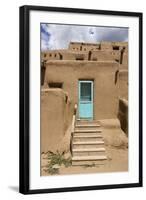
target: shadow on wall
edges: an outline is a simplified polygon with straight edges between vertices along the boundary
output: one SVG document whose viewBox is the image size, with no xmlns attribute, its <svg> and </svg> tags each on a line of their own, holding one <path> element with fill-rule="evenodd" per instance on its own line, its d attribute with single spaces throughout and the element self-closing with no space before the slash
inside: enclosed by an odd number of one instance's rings
<svg viewBox="0 0 146 200">
<path fill-rule="evenodd" d="M 41 86 L 45 85 L 44 84 L 45 76 L 46 67 L 45 66 L 45 61 L 42 61 L 41 66 Z"/>
<path fill-rule="evenodd" d="M 121 127 L 122 129 L 126 134 L 128 137 L 128 101 L 124 99 L 119 99 L 119 106 L 118 113 L 118 117 L 120 121 Z"/>
</svg>

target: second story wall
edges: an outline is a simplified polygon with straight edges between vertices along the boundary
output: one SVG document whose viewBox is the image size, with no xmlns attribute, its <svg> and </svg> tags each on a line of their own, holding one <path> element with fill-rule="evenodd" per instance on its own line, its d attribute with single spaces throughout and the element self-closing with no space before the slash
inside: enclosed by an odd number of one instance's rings
<svg viewBox="0 0 146 200">
<path fill-rule="evenodd" d="M 119 62 L 122 68 L 128 68 L 128 43 L 124 42 L 104 42 L 92 44 L 93 43 L 85 43 L 71 42 L 69 45 L 68 49 L 53 50 L 49 50 L 41 53 L 41 59 L 42 61 L 61 60 L 71 60 L 94 61 L 114 61 Z"/>
</svg>

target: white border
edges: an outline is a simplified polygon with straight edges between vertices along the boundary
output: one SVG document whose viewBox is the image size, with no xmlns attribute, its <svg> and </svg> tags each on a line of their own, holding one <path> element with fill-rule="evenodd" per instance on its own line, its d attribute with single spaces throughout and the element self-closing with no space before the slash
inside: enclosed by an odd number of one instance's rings
<svg viewBox="0 0 146 200">
<path fill-rule="evenodd" d="M 139 169 L 138 163 L 139 159 L 139 134 L 138 136 L 139 128 L 139 118 L 138 114 L 139 110 L 138 106 L 139 88 L 139 61 L 139 42 L 139 27 L 138 18 L 134 17 L 110 16 L 101 15 L 85 14 L 65 13 L 51 12 L 35 11 L 31 11 L 30 14 L 30 189 L 46 189 L 50 188 L 82 186 L 101 185 L 119 184 L 134 183 L 138 183 Z M 75 24 L 89 25 L 110 26 L 114 26 L 129 27 L 129 106 L 129 150 L 129 172 L 105 173 L 74 175 L 49 176 L 49 177 L 40 176 L 40 22 L 52 23 Z"/>
</svg>

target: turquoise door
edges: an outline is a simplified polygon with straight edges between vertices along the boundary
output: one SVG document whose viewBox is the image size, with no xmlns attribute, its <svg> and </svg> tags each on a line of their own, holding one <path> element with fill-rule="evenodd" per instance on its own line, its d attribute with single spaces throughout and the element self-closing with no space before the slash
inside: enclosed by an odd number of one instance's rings
<svg viewBox="0 0 146 200">
<path fill-rule="evenodd" d="M 82 119 L 93 119 L 93 81 L 86 80 L 82 80 L 80 81 L 79 82 L 79 118 Z"/>
</svg>

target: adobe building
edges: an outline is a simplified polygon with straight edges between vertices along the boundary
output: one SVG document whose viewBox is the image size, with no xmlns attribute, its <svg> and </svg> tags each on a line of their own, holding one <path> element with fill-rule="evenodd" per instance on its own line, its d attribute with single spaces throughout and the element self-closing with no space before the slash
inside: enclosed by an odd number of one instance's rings
<svg viewBox="0 0 146 200">
<path fill-rule="evenodd" d="M 89 121 L 87 122 L 99 121 L 105 119 L 119 119 L 123 130 L 128 133 L 127 125 L 128 113 L 128 42 L 111 42 L 89 43 L 70 42 L 68 49 L 52 50 L 41 52 L 41 152 L 54 151 L 68 151 L 70 148 L 71 135 L 74 124 L 79 121 Z"/>
</svg>

